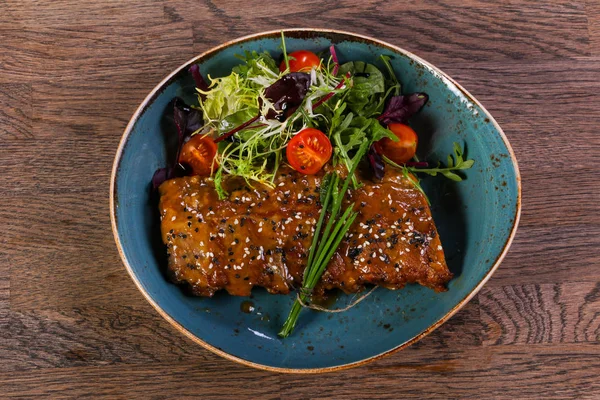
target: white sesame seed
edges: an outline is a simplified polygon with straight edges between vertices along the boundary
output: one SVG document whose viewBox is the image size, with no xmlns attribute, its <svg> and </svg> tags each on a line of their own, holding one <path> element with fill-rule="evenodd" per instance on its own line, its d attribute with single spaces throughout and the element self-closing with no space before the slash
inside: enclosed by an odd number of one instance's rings
<svg viewBox="0 0 600 400">
<path fill-rule="evenodd" d="M 376 252 L 373 252 L 371 255 L 371 257 L 376 257 Z"/>
<path fill-rule="evenodd" d="M 375 234 L 374 235 L 375 239 L 379 239 L 379 235 Z"/>
<path fill-rule="evenodd" d="M 172 216 L 171 221 L 175 221 L 176 220 L 176 216 L 174 216 L 176 215 Z"/>
<path fill-rule="evenodd" d="M 259 233 L 263 231 L 263 228 L 259 228 L 258 231 Z"/>
<path fill-rule="evenodd" d="M 250 207 L 253 207 L 257 204 L 253 202 L 253 203 L 250 204 Z"/>
<path fill-rule="evenodd" d="M 437 250 L 442 250 L 442 246 L 440 245 L 438 245 L 437 248 Z"/>
<path fill-rule="evenodd" d="M 369 197 L 373 196 L 374 192 L 369 192 L 368 195 Z"/>
<path fill-rule="evenodd" d="M 234 225 L 238 225 L 239 222 L 238 219 L 235 219 L 234 221 Z"/>
<path fill-rule="evenodd" d="M 212 269 L 213 267 L 213 263 L 210 263 L 209 265 L 209 269 Z"/>
<path fill-rule="evenodd" d="M 299 194 L 298 192 L 297 199 L 301 199 L 302 196 L 300 192 Z"/>
<path fill-rule="evenodd" d="M 230 246 L 231 245 L 232 246 L 236 244 L 236 243 L 235 241 L 231 242 Z"/>
<path fill-rule="evenodd" d="M 281 184 L 280 182 L 278 186 L 280 187 L 285 185 L 284 181 L 283 183 L 282 181 Z"/>
<path fill-rule="evenodd" d="M 383 250 L 384 249 L 380 248 L 378 250 L 380 254 L 383 254 Z"/>
<path fill-rule="evenodd" d="M 391 247 L 391 243 L 389 242 L 388 241 L 386 245 L 389 249 Z"/>
<path fill-rule="evenodd" d="M 385 261 L 385 257 L 381 256 L 378 258 L 382 261 Z"/>
</svg>

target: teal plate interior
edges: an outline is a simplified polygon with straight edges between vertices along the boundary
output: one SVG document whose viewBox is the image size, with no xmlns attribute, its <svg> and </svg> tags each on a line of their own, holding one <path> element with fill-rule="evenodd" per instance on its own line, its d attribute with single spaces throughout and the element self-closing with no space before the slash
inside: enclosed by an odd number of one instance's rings
<svg viewBox="0 0 600 400">
<path fill-rule="evenodd" d="M 165 267 L 164 250 L 160 238 L 157 205 L 151 202 L 149 184 L 154 171 L 167 164 L 166 139 L 174 128 L 164 116 L 171 100 L 177 95 L 195 103 L 193 83 L 186 70 L 192 62 L 198 63 L 204 75 L 224 76 L 240 61 L 233 56 L 247 50 L 268 51 L 277 57 L 281 54 L 279 32 L 270 32 L 243 38 L 216 48 L 187 63 L 168 77 L 146 98 L 128 125 L 116 156 L 111 185 L 111 214 L 116 241 L 124 263 L 139 288 L 158 311 L 187 336 L 220 355 L 252 366 L 274 370 L 301 372 L 321 372 L 357 365 L 403 347 L 417 340 L 441 324 L 469 300 L 490 276 L 505 254 L 515 233 L 520 213 L 520 184 L 518 168 L 508 141 L 489 113 L 465 91 L 439 70 L 415 56 L 391 45 L 368 38 L 341 32 L 302 30 L 285 31 L 288 52 L 301 48 L 323 53 L 333 42 L 342 61 L 361 60 L 377 64 L 380 53 L 388 55 L 406 94 L 417 91 L 429 93 L 429 103 L 411 122 L 420 136 L 420 157 L 429 160 L 445 160 L 455 141 L 465 145 L 468 157 L 476 161 L 474 167 L 465 173 L 466 179 L 458 184 L 441 177 L 426 177 L 422 183 L 431 200 L 433 216 L 439 230 L 450 269 L 455 275 L 446 293 L 437 293 L 416 284 L 398 291 L 377 289 L 365 300 L 347 312 L 334 314 L 304 311 L 292 336 L 281 340 L 277 334 L 293 302 L 293 296 L 270 295 L 262 289 L 255 289 L 250 299 L 219 293 L 213 298 L 188 297 L 176 286 L 166 281 L 163 272 Z M 352 296 L 340 295 L 330 307 L 339 307 L 351 301 Z M 250 301 L 255 309 L 249 313 L 241 311 L 243 301 Z"/>
</svg>

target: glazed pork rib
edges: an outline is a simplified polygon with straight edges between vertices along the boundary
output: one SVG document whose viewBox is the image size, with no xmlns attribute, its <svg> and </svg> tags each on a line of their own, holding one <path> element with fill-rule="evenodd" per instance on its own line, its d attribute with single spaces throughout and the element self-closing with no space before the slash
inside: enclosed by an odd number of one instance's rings
<svg viewBox="0 0 600 400">
<path fill-rule="evenodd" d="M 219 201 L 212 180 L 196 176 L 177 178 L 165 182 L 159 187 L 162 238 L 167 247 L 169 272 L 174 282 L 189 285 L 195 295 L 210 296 L 222 288 L 233 295 L 248 296 L 254 286 L 261 286 L 271 293 L 285 294 L 300 286 L 309 248 L 320 212 L 319 192 L 322 175 L 302 175 L 290 169 L 282 168 L 274 181 L 274 189 L 259 185 L 249 186 L 233 177 L 227 182 L 228 198 Z M 440 240 L 425 197 L 400 171 L 389 170 L 382 181 L 376 183 L 367 181 L 346 198 L 347 204 L 352 203 L 359 215 L 334 255 L 316 288 L 316 293 L 338 288 L 348 293 L 362 291 L 367 283 L 392 289 L 398 289 L 409 283 L 417 283 L 438 291 L 444 291 L 452 275 L 447 267 Z"/>
</svg>

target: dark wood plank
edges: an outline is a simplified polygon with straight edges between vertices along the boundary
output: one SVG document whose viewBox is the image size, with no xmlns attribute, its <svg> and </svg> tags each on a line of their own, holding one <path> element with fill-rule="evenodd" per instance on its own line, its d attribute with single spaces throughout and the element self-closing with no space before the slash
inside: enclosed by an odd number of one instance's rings
<svg viewBox="0 0 600 400">
<path fill-rule="evenodd" d="M 16 54 L 20 58 L 2 64 L 10 75 L 23 76 L 21 69 L 26 66 L 30 71 L 27 77 L 33 80 L 46 81 L 50 78 L 88 79 L 105 77 L 107 73 L 113 75 L 136 74 L 139 81 L 149 80 L 150 86 L 171 70 L 193 55 L 191 24 L 174 22 L 164 16 L 162 3 L 158 1 L 142 1 L 122 2 L 114 0 L 84 4 L 69 0 L 62 0 L 50 3 L 45 2 L 25 3 L 12 1 L 7 6 L 18 26 L 11 25 L 4 34 L 12 39 L 5 44 L 8 55 Z"/>
<path fill-rule="evenodd" d="M 281 376 L 282 397 L 292 399 L 319 399 L 355 397 L 380 399 L 401 398 L 504 398 L 536 398 L 597 398 L 600 394 L 600 384 L 597 379 L 597 374 L 600 369 L 600 346 L 596 344 L 559 344 L 555 345 L 507 346 L 493 346 L 460 351 L 453 354 L 445 354 L 438 351 L 406 351 L 395 357 L 388 358 L 359 370 L 353 370 L 319 376 L 316 380 L 300 376 Z M 570 383 L 564 383 L 567 376 Z"/>
<path fill-rule="evenodd" d="M 123 306 L 85 306 L 77 308 L 67 307 L 58 310 L 46 308 L 24 313 L 14 311 L 5 317 L 0 336 L 0 352 L 3 362 L 0 366 L 0 372 L 4 372 L 40 368 L 61 368 L 83 366 L 98 366 L 118 364 L 152 364 L 184 361 L 201 362 L 229 367 L 229 362 L 205 350 L 182 335 L 148 306 L 138 308 Z"/>
<path fill-rule="evenodd" d="M 600 283 L 596 282 L 579 283 L 517 285 L 501 287 L 484 288 L 480 294 L 481 318 L 485 328 L 484 345 L 501 345 L 524 344 L 590 342 L 600 342 L 600 319 L 598 315 L 600 308 Z"/>
<path fill-rule="evenodd" d="M 131 304 L 132 299 L 143 302 L 143 298 L 127 274 L 116 251 L 109 220 L 106 186 L 97 191 L 83 194 L 79 193 L 24 195 L 15 194 L 4 198 L 8 208 L 0 211 L 0 217 L 5 223 L 5 230 L 12 233 L 4 238 L 5 252 L 13 286 L 11 305 L 14 310 L 28 310 L 50 306 L 76 307 L 87 304 Z"/>
<path fill-rule="evenodd" d="M 24 83 L 10 83 L 6 84 L 0 84 L 0 140 L 3 142 L 13 139 L 28 139 L 32 138 L 32 123 L 31 119 L 33 110 L 32 103 L 32 88 L 30 84 Z"/>
<path fill-rule="evenodd" d="M 282 2 L 273 7 L 240 8 L 235 0 L 216 3 L 203 3 L 192 6 L 183 1 L 174 10 L 180 18 L 194 20 L 194 38 L 200 49 L 217 44 L 222 41 L 258 31 L 282 27 L 311 27 L 348 30 L 377 37 L 418 53 L 434 62 L 445 60 L 481 61 L 486 60 L 565 58 L 590 55 L 588 36 L 588 23 L 583 6 L 570 3 L 570 7 L 561 2 L 557 6 L 538 3 L 512 3 L 473 1 L 467 2 L 467 7 L 459 7 L 457 2 L 433 2 L 423 5 L 417 1 L 408 6 L 401 2 L 368 2 L 359 8 L 354 1 L 318 2 L 314 3 Z"/>
<path fill-rule="evenodd" d="M 250 398 L 279 399 L 280 385 L 276 375 L 250 369 L 232 364 L 227 369 L 223 369 L 220 362 L 216 364 L 199 361 L 195 362 L 167 363 L 156 365 L 141 364 L 136 366 L 126 365 L 113 365 L 100 368 L 92 367 L 41 369 L 34 373 L 27 371 L 8 374 L 0 376 L 0 384 L 3 389 L 3 396 L 24 399 L 46 396 L 55 399 L 74 398 L 78 399 L 87 398 L 131 399 L 136 398 L 153 399 L 176 398 L 229 399 Z"/>
<path fill-rule="evenodd" d="M 586 0 L 585 3 L 585 9 L 588 20 L 588 28 L 590 40 L 590 47 L 591 51 L 594 56 L 600 56 L 600 5 L 597 1 L 593 0 Z"/>
<path fill-rule="evenodd" d="M 488 284 L 494 286 L 508 285 L 513 283 L 526 284 L 568 282 L 596 282 L 600 273 L 600 262 L 599 255 L 590 249 L 597 248 L 600 244 L 600 225 L 594 225 L 559 227 L 549 224 L 541 227 L 521 227 L 509 253 Z"/>
</svg>

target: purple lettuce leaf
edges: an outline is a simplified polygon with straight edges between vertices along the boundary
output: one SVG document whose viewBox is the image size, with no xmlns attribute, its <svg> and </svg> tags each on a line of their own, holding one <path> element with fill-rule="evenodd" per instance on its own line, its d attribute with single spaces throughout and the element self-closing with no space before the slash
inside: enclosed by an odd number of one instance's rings
<svg viewBox="0 0 600 400">
<path fill-rule="evenodd" d="M 414 94 L 395 96 L 390 98 L 384 111 L 378 118 L 381 123 L 385 125 L 396 122 L 402 123 L 406 123 L 409 118 L 420 110 L 428 101 L 428 95 L 425 93 L 412 93 Z"/>
<path fill-rule="evenodd" d="M 297 110 L 307 93 L 311 83 L 310 74 L 301 72 L 294 72 L 285 75 L 270 86 L 265 89 L 265 96 L 273 103 L 275 110 L 271 109 L 266 116 L 269 119 L 275 119 L 283 121 Z"/>
<path fill-rule="evenodd" d="M 201 112 L 187 105 L 182 99 L 177 97 L 173 102 L 173 116 L 178 137 L 176 153 L 171 165 L 166 167 L 157 169 L 153 175 L 152 180 L 152 186 L 155 191 L 165 181 L 178 176 L 183 176 L 188 172 L 186 168 L 178 162 L 181 151 L 184 144 L 191 136 L 191 134 L 201 128 L 203 123 Z"/>
<path fill-rule="evenodd" d="M 375 146 L 372 144 L 367 154 L 367 156 L 371 169 L 373 176 L 376 180 L 380 180 L 384 177 L 385 169 L 385 164 L 381 155 L 377 150 Z"/>
<path fill-rule="evenodd" d="M 209 87 L 207 83 L 200 72 L 200 67 L 196 64 L 192 64 L 194 65 L 190 66 L 189 70 L 195 82 L 196 87 L 201 90 L 204 91 L 208 91 Z M 206 95 L 200 94 L 200 97 L 204 100 L 206 97 Z"/>
</svg>

